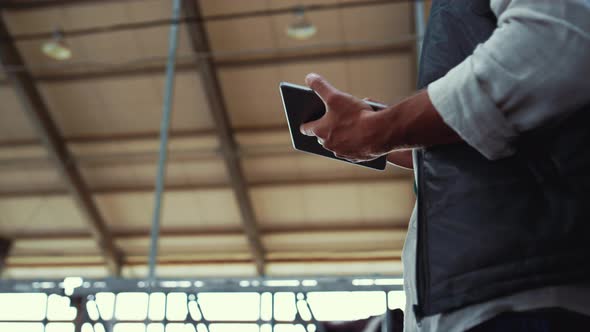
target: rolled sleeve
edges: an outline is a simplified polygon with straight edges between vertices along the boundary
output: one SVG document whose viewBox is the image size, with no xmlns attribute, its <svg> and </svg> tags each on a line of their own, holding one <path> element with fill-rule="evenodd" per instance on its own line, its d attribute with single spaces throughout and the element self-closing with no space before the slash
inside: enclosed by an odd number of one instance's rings
<svg viewBox="0 0 590 332">
<path fill-rule="evenodd" d="M 590 102 L 590 94 L 586 93 L 589 86 L 587 78 L 590 74 L 590 62 L 587 57 L 590 50 L 590 4 L 585 0 L 542 1 L 538 0 L 514 0 L 510 1 L 491 1 L 498 17 L 498 27 L 489 39 L 477 47 L 471 55 L 441 78 L 428 86 L 428 92 L 433 104 L 446 123 L 452 128 L 468 143 L 489 159 L 498 159 L 515 153 L 513 143 L 520 134 L 568 116 L 578 111 Z"/>
<path fill-rule="evenodd" d="M 508 156 L 515 152 L 510 143 L 516 135 L 515 131 L 502 113 L 490 98 L 483 90 L 474 74 L 472 58 L 468 58 L 444 76 L 428 86 L 428 94 L 434 106 L 441 116 L 446 124 L 459 134 L 463 140 L 472 146 L 488 159 L 497 159 Z"/>
</svg>

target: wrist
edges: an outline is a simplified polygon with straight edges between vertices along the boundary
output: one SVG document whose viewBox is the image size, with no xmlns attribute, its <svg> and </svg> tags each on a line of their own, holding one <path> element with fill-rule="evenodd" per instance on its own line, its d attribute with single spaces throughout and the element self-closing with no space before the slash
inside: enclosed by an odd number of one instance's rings
<svg viewBox="0 0 590 332">
<path fill-rule="evenodd" d="M 370 139 L 373 144 L 373 152 L 377 155 L 383 155 L 401 147 L 403 144 L 403 131 L 400 125 L 402 121 L 399 121 L 399 115 L 394 106 L 379 111 L 373 112 L 369 115 L 371 123 L 369 131 L 372 134 Z"/>
</svg>

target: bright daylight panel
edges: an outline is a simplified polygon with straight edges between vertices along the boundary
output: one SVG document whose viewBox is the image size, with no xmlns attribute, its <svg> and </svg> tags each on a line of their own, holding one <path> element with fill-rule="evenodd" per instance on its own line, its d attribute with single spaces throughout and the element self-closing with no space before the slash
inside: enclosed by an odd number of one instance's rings
<svg viewBox="0 0 590 332">
<path fill-rule="evenodd" d="M 46 328 L 44 332 L 73 332 L 75 331 L 75 327 L 73 323 L 49 323 Z"/>
<path fill-rule="evenodd" d="M 293 325 L 295 324 L 279 324 L 275 326 L 275 332 L 306 332 L 305 328 L 301 325 L 299 324 Z"/>
<path fill-rule="evenodd" d="M 103 319 L 108 320 L 112 319 L 113 315 L 115 296 L 113 293 L 108 293 L 102 292 L 104 293 L 97 293 L 95 299 L 100 315 Z"/>
<path fill-rule="evenodd" d="M 117 323 L 119 324 L 115 324 L 113 331 L 114 332 L 145 332 L 145 325 L 142 323 Z"/>
<path fill-rule="evenodd" d="M 70 298 L 53 294 L 48 296 L 47 315 L 48 320 L 73 320 L 75 317 L 77 312 L 76 308 L 72 307 L 71 304 Z"/>
<path fill-rule="evenodd" d="M 169 320 L 176 321 L 180 321 L 180 320 L 184 321 L 187 317 L 188 312 L 187 301 L 187 293 L 170 293 L 167 297 L 166 315 Z"/>
<path fill-rule="evenodd" d="M 406 296 L 404 291 L 390 291 L 388 294 L 388 308 L 393 310 L 394 309 L 400 309 L 405 310 Z"/>
<path fill-rule="evenodd" d="M 44 332 L 44 327 L 42 323 L 0 323 L 0 331 L 5 332 Z"/>
<path fill-rule="evenodd" d="M 116 318 L 120 320 L 142 320 L 146 318 L 148 306 L 148 295 L 145 293 L 120 293 L 117 295 L 116 308 Z"/>
<path fill-rule="evenodd" d="M 149 311 L 148 315 L 149 319 L 156 321 L 157 320 L 163 320 L 165 317 L 166 299 L 166 295 L 163 293 L 152 293 L 150 296 Z"/>
<path fill-rule="evenodd" d="M 150 296 L 145 293 L 121 293 L 116 296 L 111 293 L 98 293 L 93 302 L 90 296 L 89 305 L 95 312 L 89 316 L 96 318 L 99 310 L 103 318 L 109 319 L 115 309 L 117 320 L 144 320 L 148 311 L 148 299 L 151 300 L 149 311 L 151 320 L 163 320 L 165 312 L 169 320 L 176 321 L 167 324 L 153 323 L 148 325 L 147 332 L 204 332 L 205 325 L 201 324 L 199 330 L 192 324 L 183 323 L 188 314 L 187 305 L 192 305 L 191 311 L 193 318 L 200 315 L 195 300 L 199 302 L 205 318 L 211 322 L 210 332 L 242 332 L 257 331 L 268 332 L 269 325 L 264 323 L 261 329 L 254 323 L 260 320 L 271 320 L 272 305 L 277 323 L 274 332 L 309 332 L 307 324 L 289 324 L 295 319 L 298 305 L 304 320 L 310 320 L 311 316 L 300 293 L 298 298 L 293 292 L 278 292 L 273 295 L 265 292 L 261 297 L 258 293 L 204 293 L 188 295 L 184 293 L 155 293 Z M 74 332 L 73 323 L 52 323 L 51 320 L 74 320 L 76 315 L 76 309 L 72 307 L 69 298 L 56 295 L 32 294 L 0 294 L 0 332 Z M 402 291 L 390 291 L 387 303 L 384 292 L 376 291 L 368 292 L 311 292 L 307 294 L 307 299 L 315 318 L 321 321 L 341 321 L 361 319 L 384 314 L 386 305 L 390 308 L 403 308 L 406 294 Z M 115 324 L 114 332 L 146 332 L 146 326 L 140 322 L 122 322 Z M 49 323 L 45 330 L 40 322 L 22 323 L 2 323 L 1 320 L 18 320 L 41 321 L 45 318 L 45 309 L 47 305 Z M 215 323 L 215 321 L 252 321 L 252 324 L 234 323 Z M 91 324 L 85 324 L 83 332 L 92 332 Z M 99 328 L 95 332 L 104 330 Z"/>
<path fill-rule="evenodd" d="M 380 315 L 385 313 L 385 309 L 386 305 L 384 292 L 310 292 L 308 295 L 308 301 L 316 319 L 323 321 L 347 321 L 367 318 L 367 317 Z"/>
<path fill-rule="evenodd" d="M 165 332 L 164 325 L 160 323 L 152 323 L 147 326 L 147 331 L 145 332 Z"/>
<path fill-rule="evenodd" d="M 203 316 L 208 320 L 245 321 L 249 320 L 256 321 L 259 317 L 259 301 L 260 297 L 258 293 L 200 293 L 197 297 L 203 311 Z"/>
<path fill-rule="evenodd" d="M 45 318 L 47 297 L 45 294 L 29 293 L 4 293 L 0 295 L 0 320 L 12 320 L 35 321 L 39 321 Z M 0 331 L 9 331 L 5 329 L 0 329 Z"/>
<path fill-rule="evenodd" d="M 264 321 L 270 321 L 272 317 L 272 294 L 267 292 L 268 293 L 264 293 L 261 295 L 260 318 Z"/>
<path fill-rule="evenodd" d="M 287 292 L 280 292 L 275 294 L 274 299 L 275 319 L 281 321 L 290 321 L 294 320 L 297 310 L 295 304 L 295 294 Z"/>
<path fill-rule="evenodd" d="M 259 329 L 258 325 L 254 324 L 211 324 L 210 327 L 210 332 L 259 332 Z"/>
<path fill-rule="evenodd" d="M 165 331 L 166 332 L 196 332 L 196 330 L 195 326 L 191 324 L 177 323 L 169 323 L 171 324 L 167 324 Z"/>
</svg>

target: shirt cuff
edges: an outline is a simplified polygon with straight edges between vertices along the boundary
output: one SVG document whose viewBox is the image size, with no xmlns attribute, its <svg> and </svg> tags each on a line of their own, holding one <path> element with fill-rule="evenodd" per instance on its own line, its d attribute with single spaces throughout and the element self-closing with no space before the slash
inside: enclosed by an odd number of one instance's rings
<svg viewBox="0 0 590 332">
<path fill-rule="evenodd" d="M 475 73 L 472 57 L 468 58 L 450 71 L 443 77 L 428 86 L 428 93 L 432 103 L 443 119 L 445 123 L 458 133 L 461 138 L 487 158 L 491 160 L 503 158 L 515 153 L 511 143 L 517 133 L 508 122 L 503 113 L 496 106 L 482 86 Z"/>
</svg>

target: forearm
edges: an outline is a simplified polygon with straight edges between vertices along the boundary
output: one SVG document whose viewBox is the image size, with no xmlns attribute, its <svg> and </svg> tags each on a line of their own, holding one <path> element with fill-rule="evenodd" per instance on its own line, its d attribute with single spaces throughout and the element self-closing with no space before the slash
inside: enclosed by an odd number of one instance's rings
<svg viewBox="0 0 590 332">
<path fill-rule="evenodd" d="M 407 98 L 401 102 L 386 109 L 375 113 L 375 117 L 374 121 L 375 131 L 383 133 L 383 140 L 387 150 L 392 151 L 397 149 L 423 147 L 453 143 L 461 141 L 460 136 L 444 122 L 432 103 L 426 90 L 422 90 L 412 96 Z"/>
</svg>

